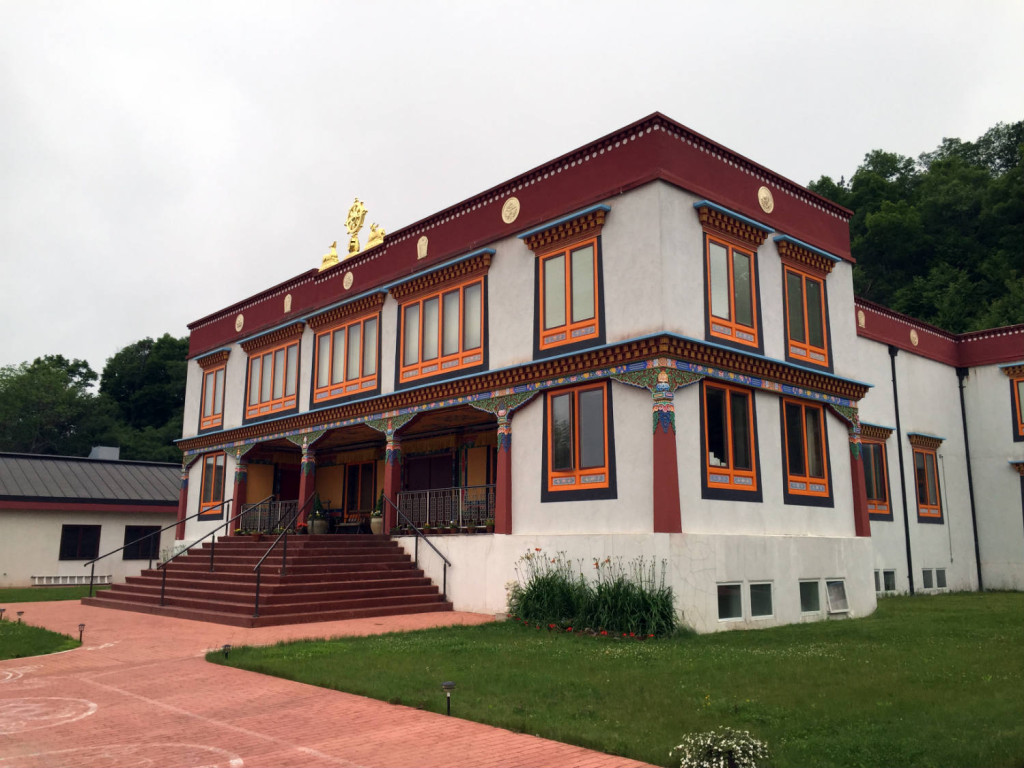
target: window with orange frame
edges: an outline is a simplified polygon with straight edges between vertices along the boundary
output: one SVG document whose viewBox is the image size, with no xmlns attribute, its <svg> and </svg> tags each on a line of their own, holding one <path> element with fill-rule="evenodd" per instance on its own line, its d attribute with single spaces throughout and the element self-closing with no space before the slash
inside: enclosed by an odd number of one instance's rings
<svg viewBox="0 0 1024 768">
<path fill-rule="evenodd" d="M 374 390 L 378 382 L 377 372 L 379 312 L 372 315 L 347 321 L 318 332 L 315 339 L 316 374 L 313 393 L 314 403 Z"/>
<path fill-rule="evenodd" d="M 785 496 L 787 503 L 805 504 L 814 499 L 831 500 L 830 491 L 826 433 L 824 409 L 821 405 L 804 401 L 784 399 L 782 403 L 783 412 L 784 454 L 786 478 Z"/>
<path fill-rule="evenodd" d="M 709 336 L 757 348 L 759 342 L 757 315 L 757 297 L 755 281 L 754 252 L 749 249 L 735 246 L 723 239 L 706 234 L 706 259 L 708 328 Z"/>
<path fill-rule="evenodd" d="M 758 491 L 753 391 L 742 388 L 705 380 L 703 391 L 703 411 L 705 458 L 705 482 L 708 489 L 719 489 L 752 493 Z"/>
<path fill-rule="evenodd" d="M 825 286 L 824 280 L 789 266 L 784 266 L 784 294 L 786 323 L 787 355 L 791 360 L 823 366 L 829 365 Z"/>
<path fill-rule="evenodd" d="M 200 501 L 200 519 L 222 518 L 224 512 L 223 508 L 226 458 L 226 453 L 220 452 L 206 455 L 203 460 Z"/>
<path fill-rule="evenodd" d="M 478 366 L 484 363 L 484 277 L 478 277 L 461 284 L 449 285 L 442 290 L 420 295 L 404 302 L 400 310 L 400 383 Z"/>
<path fill-rule="evenodd" d="M 204 370 L 202 400 L 202 410 L 200 420 L 200 429 L 204 430 L 218 427 L 223 424 L 223 415 L 225 374 L 226 366 L 221 366 Z"/>
<path fill-rule="evenodd" d="M 915 447 L 913 452 L 914 456 L 914 463 L 915 483 L 918 506 L 918 516 L 921 521 L 942 522 L 942 506 L 938 480 L 937 461 L 936 451 L 928 448 Z"/>
<path fill-rule="evenodd" d="M 1013 399 L 1015 422 L 1015 428 L 1014 437 L 1015 441 L 1024 441 L 1024 377 L 1020 378 L 1015 378 L 1011 380 Z"/>
<path fill-rule="evenodd" d="M 293 341 L 282 345 L 251 354 L 249 358 L 248 371 L 246 417 L 260 417 L 295 408 L 297 404 L 297 385 L 298 341 Z"/>
<path fill-rule="evenodd" d="M 609 489 L 611 482 L 609 427 L 608 386 L 606 381 L 547 393 L 545 401 L 546 415 L 546 489 L 556 493 L 602 489 Z"/>
<path fill-rule="evenodd" d="M 865 482 L 868 510 L 870 519 L 885 520 L 892 520 L 892 514 L 889 497 L 889 486 L 887 474 L 886 451 L 884 442 L 864 440 L 861 444 L 861 451 Z"/>
<path fill-rule="evenodd" d="M 543 351 L 596 338 L 600 336 L 600 325 L 598 291 L 598 239 L 595 237 L 539 256 L 539 349 Z"/>
</svg>

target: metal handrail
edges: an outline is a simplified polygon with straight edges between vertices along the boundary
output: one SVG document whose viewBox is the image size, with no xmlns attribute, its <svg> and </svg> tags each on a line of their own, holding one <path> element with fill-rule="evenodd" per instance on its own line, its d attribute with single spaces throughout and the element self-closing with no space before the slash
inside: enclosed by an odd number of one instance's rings
<svg viewBox="0 0 1024 768">
<path fill-rule="evenodd" d="M 208 514 L 210 509 L 214 509 L 232 501 L 228 500 L 217 505 L 198 512 L 164 527 L 157 531 L 153 532 L 120 547 L 85 563 L 83 563 L 83 567 L 87 566 L 91 566 L 90 577 L 90 586 L 89 597 L 93 597 L 95 563 L 109 556 L 125 549 L 147 538 L 158 536 L 168 529 L 176 527 L 182 523 L 186 522 L 203 514 Z M 149 568 L 152 569 L 153 556 L 149 557 Z"/>
<path fill-rule="evenodd" d="M 165 602 L 165 597 L 167 570 L 166 566 L 175 559 L 188 551 L 201 542 L 217 533 L 223 527 L 226 531 L 229 524 L 241 516 L 243 512 L 239 512 L 226 520 L 223 525 L 219 525 L 203 536 L 190 544 L 157 566 L 162 572 L 162 579 L 159 605 L 163 606 Z M 217 507 L 224 506 L 227 512 L 234 499 L 229 499 L 200 512 L 204 514 Z M 210 572 L 214 572 L 214 558 L 216 539 L 211 539 Z"/>
<path fill-rule="evenodd" d="M 446 600 L 447 568 L 453 565 L 437 548 L 426 536 L 421 529 L 417 528 L 412 522 L 399 508 L 390 498 L 382 494 L 382 498 L 394 509 L 398 516 L 404 520 L 407 526 L 411 528 L 415 534 L 414 545 L 414 563 L 418 566 L 418 553 L 419 539 L 422 538 L 427 545 L 441 558 L 444 563 L 443 574 L 443 583 L 442 596 Z"/>
<path fill-rule="evenodd" d="M 283 529 L 268 549 L 252 569 L 256 575 L 253 618 L 259 618 L 259 604 L 261 581 L 261 571 L 263 563 L 283 538 L 281 576 L 287 575 L 287 537 L 292 524 L 296 522 L 303 512 L 318 496 L 314 493 L 305 503 L 298 507 L 286 524 L 281 526 Z"/>
</svg>

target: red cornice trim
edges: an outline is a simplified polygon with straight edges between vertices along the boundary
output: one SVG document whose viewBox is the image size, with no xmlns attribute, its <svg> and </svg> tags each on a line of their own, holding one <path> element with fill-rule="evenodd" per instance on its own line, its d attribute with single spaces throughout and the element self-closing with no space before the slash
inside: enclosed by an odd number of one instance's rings
<svg viewBox="0 0 1024 768">
<path fill-rule="evenodd" d="M 896 347 L 920 356 L 955 367 L 972 367 L 1011 362 L 1024 358 L 1024 324 L 961 334 L 954 334 L 862 298 L 855 298 L 856 323 L 858 336 Z M 910 331 L 916 332 L 918 344 L 914 346 Z M 860 321 L 862 311 L 864 316 L 863 327 Z"/>
<path fill-rule="evenodd" d="M 23 501 L 7 499 L 0 499 L 0 509 L 6 510 L 81 512 L 119 512 L 132 514 L 145 513 L 177 514 L 177 500 L 171 502 L 139 504 L 129 502 L 120 504 L 68 501 Z"/>
<path fill-rule="evenodd" d="M 191 358 L 336 302 L 350 290 L 365 291 L 406 278 L 466 252 L 489 245 L 595 203 L 611 201 L 624 192 L 656 180 L 664 181 L 850 261 L 848 221 L 852 213 L 656 112 L 647 117 L 418 222 L 389 234 L 383 246 L 365 251 L 324 272 L 314 269 L 189 325 Z M 513 195 L 519 199 L 522 211 L 514 224 L 504 224 L 500 213 L 504 202 Z M 759 186 L 769 186 L 776 202 L 772 214 L 765 214 L 756 199 Z M 417 240 L 428 237 L 428 257 L 417 259 Z M 292 311 L 285 316 L 282 299 L 287 292 L 292 294 Z M 235 331 L 236 315 L 244 314 L 244 330 Z M 349 289 L 344 288 L 344 279 L 351 272 Z"/>
</svg>

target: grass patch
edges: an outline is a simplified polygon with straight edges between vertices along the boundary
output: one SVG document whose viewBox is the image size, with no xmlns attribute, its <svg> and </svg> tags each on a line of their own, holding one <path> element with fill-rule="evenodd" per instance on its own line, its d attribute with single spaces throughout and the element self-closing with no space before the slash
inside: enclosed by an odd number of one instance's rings
<svg viewBox="0 0 1024 768">
<path fill-rule="evenodd" d="M 82 586 L 78 585 L 63 587 L 45 587 L 11 588 L 0 589 L 0 606 L 10 603 L 70 600 L 77 600 L 89 595 L 89 585 Z M 96 586 L 93 591 L 98 591 L 111 588 L 108 586 Z"/>
<path fill-rule="evenodd" d="M 683 735 L 727 726 L 746 731 L 768 744 L 777 766 L 1021 766 L 1024 752 L 1024 593 L 963 593 L 937 596 L 884 598 L 873 616 L 858 620 L 822 622 L 761 630 L 637 641 L 528 628 L 512 622 L 369 637 L 297 642 L 262 648 L 235 648 L 227 661 L 220 652 L 207 655 L 211 661 L 443 713 L 442 681 L 454 680 L 453 715 L 664 765 Z"/>
<path fill-rule="evenodd" d="M 19 658 L 48 654 L 75 648 L 81 645 L 76 639 L 41 628 L 14 621 L 8 621 L 5 616 L 5 621 L 0 621 L 0 660 Z"/>
</svg>

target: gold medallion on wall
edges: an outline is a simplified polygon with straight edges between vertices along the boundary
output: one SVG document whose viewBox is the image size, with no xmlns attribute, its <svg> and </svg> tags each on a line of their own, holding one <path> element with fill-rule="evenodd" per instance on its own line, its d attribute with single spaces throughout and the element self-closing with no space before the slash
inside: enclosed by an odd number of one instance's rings
<svg viewBox="0 0 1024 768">
<path fill-rule="evenodd" d="M 766 186 L 761 186 L 758 191 L 757 196 L 760 206 L 765 213 L 771 213 L 774 208 L 774 201 L 772 193 Z"/>
<path fill-rule="evenodd" d="M 507 224 L 511 224 L 517 219 L 521 209 L 520 201 L 514 196 L 507 199 L 503 205 L 501 211 L 501 217 L 503 222 Z"/>
</svg>

